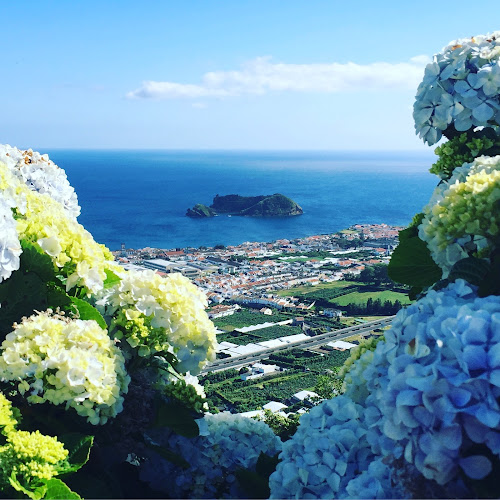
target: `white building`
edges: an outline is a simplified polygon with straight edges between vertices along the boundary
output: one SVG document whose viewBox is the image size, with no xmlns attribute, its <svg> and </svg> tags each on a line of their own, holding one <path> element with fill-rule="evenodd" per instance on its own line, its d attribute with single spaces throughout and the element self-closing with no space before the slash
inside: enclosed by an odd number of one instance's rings
<svg viewBox="0 0 500 500">
<path fill-rule="evenodd" d="M 241 375 L 240 377 L 242 380 L 246 380 L 258 378 L 275 372 L 280 370 L 278 365 L 271 365 L 260 363 L 255 363 L 250 367 L 248 372 Z"/>
</svg>

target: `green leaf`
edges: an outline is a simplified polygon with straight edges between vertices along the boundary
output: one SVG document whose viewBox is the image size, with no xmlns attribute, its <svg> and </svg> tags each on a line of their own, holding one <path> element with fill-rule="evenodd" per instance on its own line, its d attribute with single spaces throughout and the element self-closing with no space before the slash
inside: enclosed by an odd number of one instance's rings
<svg viewBox="0 0 500 500">
<path fill-rule="evenodd" d="M 32 500 L 39 500 L 43 498 L 46 492 L 46 488 L 45 483 L 39 486 L 32 490 L 26 489 L 17 479 L 16 474 L 13 470 L 9 479 L 9 483 L 12 488 L 17 491 L 22 493 Z"/>
<path fill-rule="evenodd" d="M 101 328 L 106 329 L 108 328 L 106 323 L 104 319 L 97 309 L 90 304 L 84 300 L 74 297 L 70 297 L 72 303 L 77 310 L 79 314 L 80 319 L 85 320 L 94 320 L 98 323 Z"/>
<path fill-rule="evenodd" d="M 255 472 L 247 469 L 238 469 L 235 474 L 242 488 L 243 488 L 250 498 L 264 499 L 269 498 L 270 493 L 269 484 L 269 477 L 276 469 L 279 462 L 278 455 L 270 456 L 262 452 L 261 452 L 257 461 Z"/>
<path fill-rule="evenodd" d="M 408 295 L 409 299 L 412 300 L 417 300 L 419 295 L 422 293 L 423 289 L 423 287 L 413 287 L 409 290 Z"/>
<path fill-rule="evenodd" d="M 189 438 L 193 438 L 199 436 L 199 429 L 192 411 L 179 404 L 172 403 L 168 403 L 162 400 L 158 400 L 156 415 L 153 427 L 168 427 L 178 434 Z"/>
<path fill-rule="evenodd" d="M 32 272 L 38 275 L 45 282 L 53 280 L 56 277 L 54 265 L 50 256 L 43 252 L 43 251 L 38 244 L 31 243 L 22 239 L 21 244 L 23 251 L 20 258 L 20 269 L 26 272 Z"/>
<path fill-rule="evenodd" d="M 17 271 L 7 280 L 0 284 L 0 332 L 5 334 L 11 331 L 13 323 L 21 320 L 22 316 L 30 316 L 34 310 L 45 311 L 48 306 L 47 289 L 46 285 L 37 274 L 33 273 L 25 274 L 21 271 Z"/>
<path fill-rule="evenodd" d="M 458 279 L 465 279 L 468 283 L 479 286 L 493 271 L 491 264 L 488 261 L 474 257 L 467 257 L 455 263 L 450 272 L 448 278 L 450 281 L 454 281 Z"/>
<path fill-rule="evenodd" d="M 46 490 L 45 496 L 42 498 L 47 499 L 61 500 L 68 499 L 72 499 L 81 500 L 81 496 L 76 493 L 69 488 L 64 482 L 57 478 L 53 478 L 49 480 L 45 480 Z"/>
<path fill-rule="evenodd" d="M 154 444 L 151 442 L 145 442 L 146 446 L 154 451 L 167 460 L 176 465 L 182 468 L 186 469 L 190 467 L 190 464 L 180 455 L 167 448 Z"/>
<path fill-rule="evenodd" d="M 440 279 L 442 275 L 442 271 L 433 260 L 426 244 L 421 239 L 416 236 L 410 236 L 410 232 L 405 234 L 406 229 L 399 234 L 405 233 L 399 243 L 392 255 L 388 268 L 389 277 L 394 281 L 408 285 L 412 287 L 427 287 L 432 285 Z"/>
<path fill-rule="evenodd" d="M 121 280 L 122 279 L 110 270 L 106 268 L 105 272 L 106 274 L 106 278 L 104 282 L 104 288 L 109 288 L 114 286 L 118 284 Z"/>
<path fill-rule="evenodd" d="M 47 284 L 47 296 L 48 304 L 52 309 L 61 308 L 67 309 L 72 303 L 71 298 L 61 287 L 52 282 Z"/>
<path fill-rule="evenodd" d="M 65 461 L 65 465 L 59 469 L 59 474 L 66 474 L 78 471 L 84 464 L 88 462 L 91 448 L 95 437 L 74 432 L 75 433 L 70 433 L 64 434 L 58 437 L 58 440 L 62 442 L 68 451 L 68 455 Z"/>
<path fill-rule="evenodd" d="M 270 490 L 268 482 L 268 479 L 261 476 L 256 472 L 245 469 L 236 469 L 235 475 L 241 487 L 245 491 L 247 498 L 262 499 L 267 499 L 270 495 Z"/>
</svg>

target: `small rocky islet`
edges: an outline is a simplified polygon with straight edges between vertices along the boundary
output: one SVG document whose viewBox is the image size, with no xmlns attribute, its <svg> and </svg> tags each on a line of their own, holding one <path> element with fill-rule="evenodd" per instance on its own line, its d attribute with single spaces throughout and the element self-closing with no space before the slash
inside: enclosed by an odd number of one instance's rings
<svg viewBox="0 0 500 500">
<path fill-rule="evenodd" d="M 196 204 L 193 208 L 189 208 L 186 213 L 186 216 L 194 218 L 201 218 L 212 217 L 223 214 L 228 215 L 246 216 L 255 217 L 286 217 L 300 215 L 303 213 L 302 208 L 293 200 L 281 194 L 278 193 L 270 195 L 250 196 L 244 196 L 233 194 L 221 196 L 217 195 L 213 198 L 213 203 L 209 206 L 201 204 Z"/>
</svg>

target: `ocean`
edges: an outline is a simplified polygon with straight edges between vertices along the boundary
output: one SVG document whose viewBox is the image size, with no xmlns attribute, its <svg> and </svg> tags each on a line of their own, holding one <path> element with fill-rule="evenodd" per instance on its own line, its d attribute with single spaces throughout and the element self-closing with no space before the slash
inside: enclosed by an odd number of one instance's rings
<svg viewBox="0 0 500 500">
<path fill-rule="evenodd" d="M 282 238 L 294 238 L 335 232 L 356 223 L 385 223 L 395 225 L 407 225 L 428 201 L 439 179 L 427 171 L 436 157 L 430 152 L 281 152 L 126 150 L 55 150 L 46 151 L 54 162 L 64 169 L 77 193 L 82 210 L 79 220 L 93 235 L 96 240 L 115 251 L 123 243 L 129 248 L 151 247 L 169 249 L 175 248 L 238 244 L 247 241 L 271 241 Z M 239 194 L 248 196 L 281 193 L 297 202 L 304 210 L 304 215 L 285 218 L 251 218 L 222 216 L 204 219 L 192 219 L 185 216 L 186 210 L 197 203 L 210 204 L 215 195 Z"/>
</svg>

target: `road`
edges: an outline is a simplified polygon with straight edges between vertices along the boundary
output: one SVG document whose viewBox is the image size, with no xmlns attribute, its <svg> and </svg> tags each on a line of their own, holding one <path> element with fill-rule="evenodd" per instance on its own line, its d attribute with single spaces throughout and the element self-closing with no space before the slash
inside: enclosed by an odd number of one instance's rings
<svg viewBox="0 0 500 500">
<path fill-rule="evenodd" d="M 266 358 L 277 352 L 287 350 L 294 348 L 307 348 L 320 346 L 332 341 L 345 339 L 360 334 L 369 332 L 373 330 L 390 324 L 395 316 L 391 316 L 383 319 L 368 322 L 363 324 L 332 331 L 303 340 L 291 343 L 284 344 L 281 346 L 265 349 L 245 355 L 238 356 L 217 360 L 209 364 L 202 370 L 201 374 L 241 367 Z"/>
</svg>

